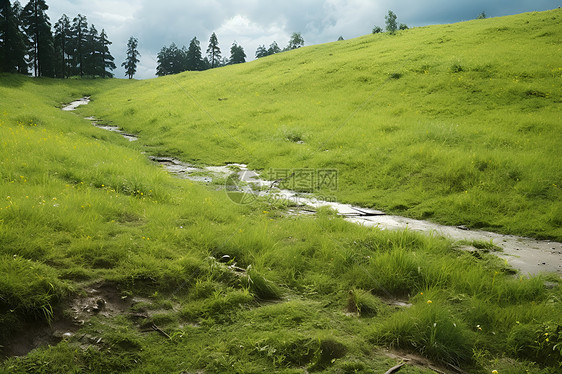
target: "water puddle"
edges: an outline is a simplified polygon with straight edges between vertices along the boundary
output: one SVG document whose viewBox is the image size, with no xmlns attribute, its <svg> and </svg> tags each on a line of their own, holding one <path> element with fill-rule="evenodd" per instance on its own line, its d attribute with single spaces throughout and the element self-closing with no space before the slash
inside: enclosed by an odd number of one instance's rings
<svg viewBox="0 0 562 374">
<path fill-rule="evenodd" d="M 263 180 L 258 173 L 248 169 L 246 164 L 231 164 L 220 166 L 199 167 L 171 157 L 148 156 L 151 160 L 161 165 L 169 172 L 179 178 L 205 183 L 224 183 L 225 189 L 233 201 L 244 204 L 252 202 L 259 198 L 264 198 L 271 202 L 281 201 L 291 207 L 288 211 L 292 214 L 313 214 L 320 208 L 330 208 L 350 222 L 370 227 L 375 227 L 385 230 L 408 230 L 447 237 L 455 241 L 463 241 L 467 250 L 475 250 L 469 243 L 476 242 L 491 243 L 502 250 L 492 252 L 506 261 L 509 265 L 525 274 L 554 273 L 562 276 L 562 243 L 467 229 L 463 227 L 446 226 L 431 222 L 386 214 L 381 211 L 340 203 L 285 189 L 278 188 L 277 181 Z M 119 133 L 123 136 L 137 138 L 123 132 L 117 127 L 100 125 L 94 117 L 89 118 L 97 127 Z M 72 103 L 62 110 L 74 110 L 80 105 L 86 105 L 90 100 L 86 97 Z"/>
<path fill-rule="evenodd" d="M 87 105 L 90 101 L 90 97 L 88 96 L 89 97 L 84 97 L 80 99 L 74 101 L 67 105 L 62 108 L 63 111 L 72 111 L 76 110 L 79 106 L 83 105 Z"/>
</svg>

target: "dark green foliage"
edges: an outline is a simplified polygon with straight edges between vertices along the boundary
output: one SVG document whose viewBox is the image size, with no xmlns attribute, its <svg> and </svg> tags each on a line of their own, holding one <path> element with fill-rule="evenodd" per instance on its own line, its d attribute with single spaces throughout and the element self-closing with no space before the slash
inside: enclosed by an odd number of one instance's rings
<svg viewBox="0 0 562 374">
<path fill-rule="evenodd" d="M 283 50 L 279 47 L 276 41 L 275 41 L 267 48 L 263 45 L 259 46 L 256 51 L 256 58 L 259 58 L 268 56 L 274 54 L 279 53 Z"/>
<path fill-rule="evenodd" d="M 102 29 L 98 43 L 99 50 L 98 51 L 100 54 L 100 65 L 97 67 L 102 78 L 113 77 L 113 75 L 110 71 L 115 69 L 116 67 L 114 62 L 114 58 L 109 51 L 109 47 L 112 43 L 107 39 L 107 35 L 104 29 Z"/>
<path fill-rule="evenodd" d="M 163 47 L 160 51 L 157 56 L 158 62 L 156 74 L 158 76 L 163 76 L 173 74 L 177 74 L 186 70 L 186 53 L 185 46 L 183 49 L 179 49 L 173 42 L 169 47 Z"/>
<path fill-rule="evenodd" d="M 69 77 L 71 68 L 70 57 L 72 55 L 71 44 L 72 44 L 71 39 L 72 37 L 70 19 L 64 13 L 55 25 L 54 44 L 55 42 L 55 76 L 61 78 Z"/>
<path fill-rule="evenodd" d="M 84 64 L 84 74 L 90 76 L 95 76 L 97 72 L 99 72 L 98 66 L 102 65 L 101 64 L 101 55 L 98 48 L 99 42 L 99 37 L 98 32 L 93 23 L 90 27 L 86 36 L 86 54 Z"/>
<path fill-rule="evenodd" d="M 79 14 L 73 21 L 72 26 L 69 18 L 65 15 L 61 16 L 55 25 L 54 43 L 55 53 L 55 63 L 54 68 L 55 76 L 61 78 L 66 78 L 73 75 L 100 77 L 104 78 L 114 76 L 110 71 L 115 69 L 114 59 L 109 50 L 111 43 L 103 29 L 100 35 L 93 24 L 88 28 L 87 18 Z"/>
<path fill-rule="evenodd" d="M 173 74 L 177 74 L 186 71 L 199 71 L 220 66 L 224 64 L 220 56 L 220 50 L 218 47 L 218 40 L 213 32 L 207 52 L 211 60 L 202 57 L 200 42 L 195 37 L 191 40 L 188 48 L 184 47 L 178 48 L 174 42 L 168 47 L 163 47 L 158 54 L 158 62 L 156 76 L 163 76 Z"/>
<path fill-rule="evenodd" d="M 399 30 L 406 30 L 410 28 L 406 25 L 407 24 L 401 23 L 399 27 Z"/>
<path fill-rule="evenodd" d="M 301 34 L 302 33 L 294 32 L 291 36 L 291 37 L 286 48 L 286 50 L 290 50 L 299 48 L 303 46 L 304 46 L 304 40 Z"/>
<path fill-rule="evenodd" d="M 82 77 L 85 73 L 85 66 L 88 53 L 88 40 L 87 38 L 89 33 L 87 20 L 86 16 L 79 14 L 74 19 L 71 28 L 72 37 L 71 42 L 72 59 L 71 60 L 71 75 L 79 75 Z"/>
<path fill-rule="evenodd" d="M 221 56 L 221 51 L 218 45 L 218 40 L 216 34 L 213 32 L 210 38 L 208 47 L 207 52 L 207 54 L 209 58 L 210 67 L 213 68 L 220 66 Z"/>
<path fill-rule="evenodd" d="M 383 29 L 379 26 L 374 26 L 373 30 L 372 31 L 373 34 L 382 33 L 383 31 Z"/>
<path fill-rule="evenodd" d="M 136 72 L 137 66 L 139 60 L 140 54 L 137 49 L 138 47 L 138 41 L 135 37 L 131 36 L 128 41 L 127 48 L 127 55 L 126 60 L 121 64 L 125 69 L 126 76 L 131 80 Z"/>
<path fill-rule="evenodd" d="M 395 13 L 390 10 L 389 10 L 387 15 L 385 16 L 386 30 L 387 32 L 391 33 L 391 34 L 396 32 L 398 28 L 397 21 L 397 17 Z"/>
<path fill-rule="evenodd" d="M 268 55 L 267 48 L 263 45 L 259 45 L 257 49 L 255 55 L 256 58 L 259 58 L 264 57 Z"/>
<path fill-rule="evenodd" d="M 192 71 L 197 71 L 204 70 L 204 67 L 202 55 L 200 43 L 195 36 L 190 42 L 189 46 L 185 54 L 185 70 Z"/>
<path fill-rule="evenodd" d="M 46 13 L 48 6 L 44 0 L 30 0 L 28 4 L 24 7 L 22 15 L 22 21 L 25 32 L 29 40 L 29 48 L 28 52 L 35 76 L 45 76 L 50 77 L 54 76 L 54 43 L 49 18 Z"/>
<path fill-rule="evenodd" d="M 244 51 L 243 47 L 234 42 L 232 46 L 231 45 L 229 64 L 235 64 L 244 63 L 246 58 L 246 55 Z"/>
<path fill-rule="evenodd" d="M 484 12 L 486 11 L 482 11 L 478 16 L 476 19 L 486 19 L 487 17 L 486 13 Z"/>
<path fill-rule="evenodd" d="M 14 73 L 27 73 L 27 64 L 25 60 L 26 49 L 25 36 L 18 25 L 22 23 L 19 18 L 20 9 L 15 5 L 12 7 L 9 0 L 0 0 L 0 71 Z"/>
</svg>

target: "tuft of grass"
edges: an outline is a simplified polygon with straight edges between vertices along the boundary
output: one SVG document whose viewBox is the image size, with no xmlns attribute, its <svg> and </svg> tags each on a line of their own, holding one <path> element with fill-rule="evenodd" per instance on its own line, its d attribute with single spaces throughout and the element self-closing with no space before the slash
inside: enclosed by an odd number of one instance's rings
<svg viewBox="0 0 562 374">
<path fill-rule="evenodd" d="M 441 304 L 438 300 L 433 300 L 428 299 L 426 303 L 422 302 L 394 315 L 377 328 L 373 336 L 376 342 L 389 344 L 393 347 L 417 352 L 425 356 L 446 364 L 461 366 L 471 363 L 473 359 L 472 352 L 472 347 L 474 343 L 474 338 L 471 333 L 460 321 L 456 320 L 446 306 Z"/>
<path fill-rule="evenodd" d="M 367 317 L 371 317 L 375 316 L 381 312 L 382 306 L 382 302 L 378 298 L 367 291 L 358 289 L 353 289 L 349 291 L 349 295 L 347 305 L 347 309 L 349 312 L 356 313 L 361 316 Z"/>
</svg>

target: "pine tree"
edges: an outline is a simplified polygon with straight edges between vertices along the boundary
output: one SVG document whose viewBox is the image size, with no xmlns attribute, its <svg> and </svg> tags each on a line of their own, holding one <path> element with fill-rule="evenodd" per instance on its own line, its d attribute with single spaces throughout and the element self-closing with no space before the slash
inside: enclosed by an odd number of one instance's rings
<svg viewBox="0 0 562 374">
<path fill-rule="evenodd" d="M 179 49 L 174 42 L 168 47 L 163 47 L 157 56 L 158 62 L 156 76 L 163 76 L 173 74 L 177 74 L 186 70 L 187 70 L 187 52 L 185 48 Z"/>
<path fill-rule="evenodd" d="M 121 64 L 125 69 L 126 76 L 131 80 L 136 72 L 137 66 L 139 60 L 140 54 L 137 49 L 138 47 L 138 40 L 131 36 L 128 41 L 127 48 L 127 55 L 126 60 Z"/>
<path fill-rule="evenodd" d="M 202 56 L 200 43 L 195 36 L 190 42 L 186 55 L 186 64 L 187 62 L 186 70 L 193 71 L 203 70 Z"/>
<path fill-rule="evenodd" d="M 102 29 L 99 40 L 99 44 L 101 56 L 100 63 L 101 61 L 101 78 L 109 78 L 113 77 L 113 73 L 109 72 L 117 68 L 114 62 L 114 58 L 109 51 L 109 47 L 112 43 L 108 39 L 104 29 Z"/>
<path fill-rule="evenodd" d="M 71 28 L 70 19 L 64 13 L 55 25 L 55 33 L 54 37 L 55 49 L 55 76 L 61 78 L 67 78 L 70 74 L 70 66 L 69 61 L 71 54 Z"/>
<path fill-rule="evenodd" d="M 19 22 L 18 8 L 19 2 L 12 7 L 9 0 L 0 0 L 0 71 L 16 73 L 27 73 L 27 64 L 25 60 L 26 49 L 25 44 L 25 37 L 18 26 Z"/>
<path fill-rule="evenodd" d="M 85 47 L 84 68 L 84 75 L 94 76 L 101 75 L 101 53 L 99 45 L 99 37 L 98 32 L 94 25 L 92 24 L 89 29 L 85 39 L 86 41 Z"/>
<path fill-rule="evenodd" d="M 35 76 L 54 76 L 54 45 L 49 18 L 46 13 L 48 7 L 44 0 L 30 0 L 28 4 L 23 8 L 22 21 L 30 43 L 29 53 Z"/>
<path fill-rule="evenodd" d="M 268 56 L 268 51 L 265 45 L 259 45 L 257 49 L 255 55 L 256 58 L 260 58 Z"/>
<path fill-rule="evenodd" d="M 217 67 L 219 65 L 221 57 L 221 51 L 218 45 L 218 40 L 216 34 L 213 32 L 210 38 L 207 53 L 209 57 L 210 67 L 213 68 Z"/>
<path fill-rule="evenodd" d="M 241 45 L 240 47 L 235 41 L 232 46 L 230 51 L 231 55 L 230 58 L 229 63 L 232 64 L 244 63 L 245 61 L 246 55 Z"/>
<path fill-rule="evenodd" d="M 72 75 L 78 74 L 82 77 L 85 73 L 85 65 L 87 57 L 87 37 L 89 33 L 87 19 L 85 15 L 78 14 L 73 20 L 71 31 L 72 36 L 71 40 L 72 60 L 71 58 Z"/>
</svg>

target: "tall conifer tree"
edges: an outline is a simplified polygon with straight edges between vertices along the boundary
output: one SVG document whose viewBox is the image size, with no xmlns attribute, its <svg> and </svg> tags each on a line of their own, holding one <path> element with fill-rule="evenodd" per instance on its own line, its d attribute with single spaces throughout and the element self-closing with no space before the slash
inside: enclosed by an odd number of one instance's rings
<svg viewBox="0 0 562 374">
<path fill-rule="evenodd" d="M 78 14 L 73 20 L 71 31 L 72 36 L 71 40 L 72 60 L 71 58 L 72 71 L 72 75 L 77 74 L 82 77 L 85 73 L 87 54 L 87 37 L 89 33 L 87 19 L 85 15 Z"/>
<path fill-rule="evenodd" d="M 54 45 L 49 18 L 46 13 L 48 7 L 45 0 L 30 0 L 28 4 L 23 8 L 22 20 L 24 28 L 29 40 L 30 47 L 28 52 L 35 76 L 54 76 Z"/>
<path fill-rule="evenodd" d="M 209 56 L 210 67 L 213 68 L 219 66 L 221 57 L 221 51 L 218 45 L 218 40 L 216 34 L 213 32 L 210 38 L 208 47 L 207 52 L 208 58 Z"/>
<path fill-rule="evenodd" d="M 200 43 L 195 36 L 190 42 L 189 46 L 187 50 L 186 59 L 187 67 L 186 65 L 186 70 L 192 71 L 203 70 L 203 64 L 202 55 Z"/>
<path fill-rule="evenodd" d="M 0 71 L 16 73 L 27 73 L 27 64 L 25 60 L 26 50 L 25 41 L 25 37 L 19 27 L 19 16 L 18 11 L 19 3 L 12 6 L 9 0 L 0 0 Z"/>
<path fill-rule="evenodd" d="M 55 73 L 56 77 L 65 78 L 70 75 L 70 67 L 69 60 L 72 54 L 71 45 L 71 26 L 70 19 L 64 13 L 55 25 L 55 33 L 54 37 L 55 49 Z"/>
<path fill-rule="evenodd" d="M 113 73 L 109 72 L 117 68 L 114 62 L 114 58 L 109 51 L 109 47 L 112 43 L 108 39 L 104 29 L 102 29 L 99 40 L 99 45 L 101 57 L 101 78 L 109 78 L 113 77 Z"/>
<path fill-rule="evenodd" d="M 138 47 L 138 40 L 131 36 L 128 42 L 127 47 L 127 55 L 126 59 L 122 64 L 126 71 L 125 72 L 129 79 L 132 79 L 135 73 L 136 73 L 137 65 L 139 61 L 140 54 L 137 49 Z"/>
</svg>

